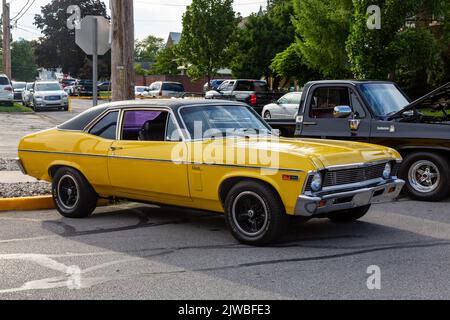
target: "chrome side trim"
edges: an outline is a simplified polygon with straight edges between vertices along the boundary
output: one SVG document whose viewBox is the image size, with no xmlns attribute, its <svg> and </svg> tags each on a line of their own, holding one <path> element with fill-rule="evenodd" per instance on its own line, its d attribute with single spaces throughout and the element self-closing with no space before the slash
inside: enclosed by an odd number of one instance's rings
<svg viewBox="0 0 450 320">
<path fill-rule="evenodd" d="M 133 160 L 138 161 L 159 162 L 179 164 L 194 165 L 225 167 L 238 168 L 246 169 L 269 170 L 285 172 L 293 172 L 302 173 L 305 171 L 299 169 L 279 168 L 275 168 L 255 166 L 219 164 L 215 163 L 200 163 L 188 161 L 179 162 L 171 160 L 162 159 L 146 158 L 133 157 L 108 155 L 83 154 L 79 153 L 63 152 L 42 151 L 28 150 L 19 150 L 19 152 L 30 153 L 62 155 L 75 156 L 86 157 L 109 158 L 114 159 Z"/>
<path fill-rule="evenodd" d="M 382 164 L 386 164 L 394 160 L 395 159 L 389 159 L 391 160 L 383 159 L 385 160 L 381 160 L 367 163 L 359 163 L 340 165 L 327 167 L 323 169 L 329 171 L 337 171 L 341 170 L 354 169 L 365 168 L 373 166 Z"/>
</svg>

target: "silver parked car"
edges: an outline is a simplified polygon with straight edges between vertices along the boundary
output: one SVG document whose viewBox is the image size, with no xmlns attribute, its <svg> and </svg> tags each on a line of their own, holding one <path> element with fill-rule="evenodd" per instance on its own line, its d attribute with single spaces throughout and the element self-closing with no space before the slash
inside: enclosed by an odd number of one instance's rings
<svg viewBox="0 0 450 320">
<path fill-rule="evenodd" d="M 265 119 L 294 119 L 297 117 L 300 105 L 301 97 L 303 92 L 293 92 L 287 94 L 282 97 L 275 103 L 270 104 L 265 106 L 263 110 L 262 114 Z"/>
<path fill-rule="evenodd" d="M 60 84 L 56 81 L 37 81 L 31 90 L 32 94 L 32 106 L 35 111 L 46 109 L 62 109 L 67 111 L 69 106 L 68 103 L 68 95 L 62 88 Z"/>
<path fill-rule="evenodd" d="M 0 74 L 0 103 L 9 105 L 13 105 L 14 101 L 14 91 L 11 83 L 9 79 L 6 75 L 2 74 Z"/>
<path fill-rule="evenodd" d="M 21 101 L 22 97 L 22 93 L 25 89 L 26 85 L 26 82 L 22 82 L 12 81 L 12 85 L 14 92 L 14 100 L 17 101 Z"/>
<path fill-rule="evenodd" d="M 27 107 L 29 107 L 31 104 L 32 94 L 31 89 L 33 88 L 34 84 L 33 82 L 29 82 L 31 83 L 26 83 L 26 85 L 24 90 L 22 93 L 22 104 Z"/>
<path fill-rule="evenodd" d="M 179 98 L 184 96 L 185 92 L 185 90 L 183 84 L 176 82 L 155 82 L 150 85 L 149 90 L 149 96 L 152 97 L 172 97 Z"/>
</svg>

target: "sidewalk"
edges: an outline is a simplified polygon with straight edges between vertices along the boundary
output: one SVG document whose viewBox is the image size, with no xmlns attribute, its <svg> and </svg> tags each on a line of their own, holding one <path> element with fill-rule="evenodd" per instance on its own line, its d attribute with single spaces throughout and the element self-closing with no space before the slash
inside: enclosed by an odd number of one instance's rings
<svg viewBox="0 0 450 320">
<path fill-rule="evenodd" d="M 22 172 L 18 171 L 0 171 L 0 183 L 12 184 L 13 183 L 34 183 L 38 182 L 36 179 L 25 175 Z"/>
</svg>

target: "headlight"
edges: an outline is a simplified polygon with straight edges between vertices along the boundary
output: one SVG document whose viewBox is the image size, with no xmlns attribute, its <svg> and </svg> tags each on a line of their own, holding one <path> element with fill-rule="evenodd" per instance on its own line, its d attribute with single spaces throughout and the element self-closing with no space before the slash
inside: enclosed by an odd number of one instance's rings
<svg viewBox="0 0 450 320">
<path fill-rule="evenodd" d="M 392 165 L 389 163 L 387 163 L 383 172 L 383 178 L 387 180 L 391 178 L 392 169 Z"/>
<path fill-rule="evenodd" d="M 311 187 L 312 191 L 317 192 L 321 190 L 322 186 L 322 175 L 319 173 L 315 173 L 317 174 L 314 174 L 311 184 Z"/>
</svg>

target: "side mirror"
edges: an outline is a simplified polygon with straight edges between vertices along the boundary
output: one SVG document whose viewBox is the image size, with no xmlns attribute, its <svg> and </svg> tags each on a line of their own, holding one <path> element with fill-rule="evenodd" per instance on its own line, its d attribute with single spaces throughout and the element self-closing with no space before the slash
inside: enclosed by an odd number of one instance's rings
<svg viewBox="0 0 450 320">
<path fill-rule="evenodd" d="M 350 106 L 336 106 L 334 109 L 334 117 L 337 118 L 348 118 L 353 112 Z"/>
</svg>

